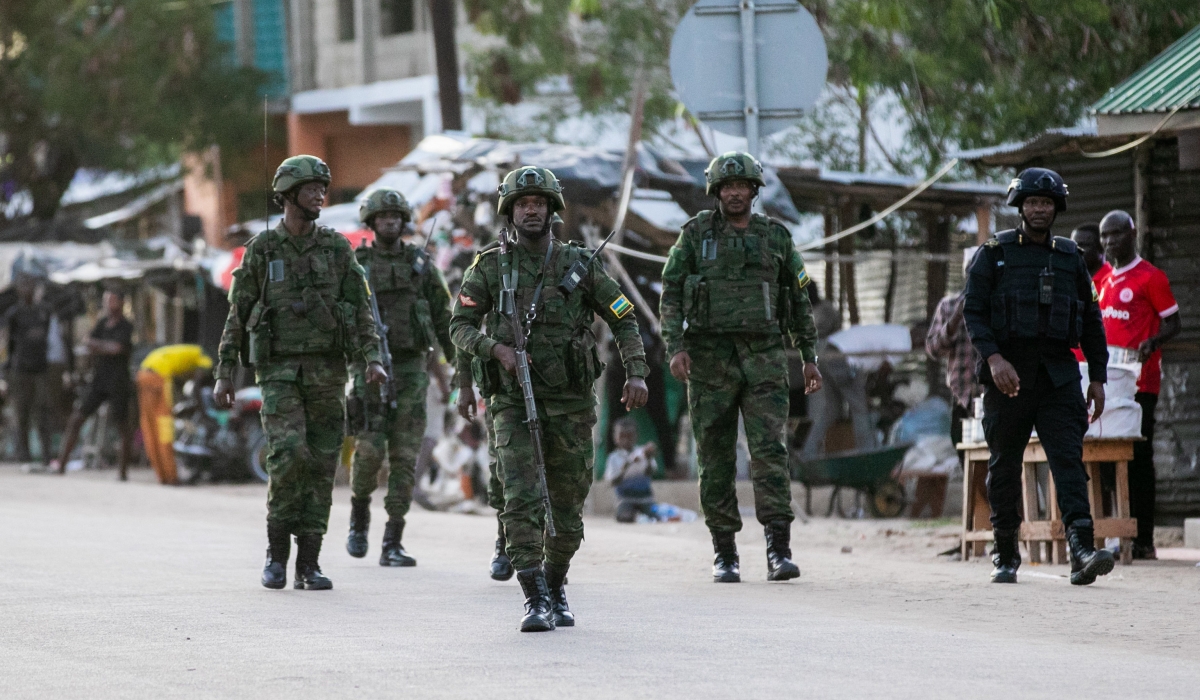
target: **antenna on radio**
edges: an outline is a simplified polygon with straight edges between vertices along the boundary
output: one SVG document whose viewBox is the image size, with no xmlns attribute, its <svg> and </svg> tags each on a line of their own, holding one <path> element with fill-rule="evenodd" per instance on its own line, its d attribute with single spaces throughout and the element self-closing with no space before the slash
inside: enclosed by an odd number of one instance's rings
<svg viewBox="0 0 1200 700">
<path fill-rule="evenodd" d="M 268 157 L 268 97 L 264 94 L 263 101 L 263 157 L 265 181 L 264 206 L 264 229 L 269 231 L 269 211 L 272 195 L 270 183 L 270 173 Z"/>
</svg>

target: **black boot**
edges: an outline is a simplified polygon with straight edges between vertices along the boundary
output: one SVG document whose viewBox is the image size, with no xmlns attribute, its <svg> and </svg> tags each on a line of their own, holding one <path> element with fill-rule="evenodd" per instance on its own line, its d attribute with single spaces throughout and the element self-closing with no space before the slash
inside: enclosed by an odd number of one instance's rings
<svg viewBox="0 0 1200 700">
<path fill-rule="evenodd" d="M 522 619 L 519 630 L 523 632 L 530 632 L 551 631 L 555 629 L 554 613 L 552 607 L 551 597 L 545 576 L 540 566 L 515 572 L 526 599 L 525 604 L 526 613 Z"/>
<path fill-rule="evenodd" d="M 543 562 L 543 569 L 551 599 L 552 613 L 556 627 L 573 627 L 575 623 L 574 615 L 569 609 L 565 594 L 565 583 L 568 566 L 559 567 L 547 562 Z"/>
<path fill-rule="evenodd" d="M 1017 583 L 1017 571 L 1021 563 L 1018 545 L 1018 530 L 994 530 L 994 543 L 992 557 L 994 568 L 990 578 L 993 583 Z"/>
<path fill-rule="evenodd" d="M 790 522 L 782 521 L 766 525 L 764 529 L 767 545 L 768 581 L 784 581 L 800 577 L 800 569 L 791 561 L 790 538 Z"/>
<path fill-rule="evenodd" d="M 506 581 L 512 578 L 514 571 L 511 561 L 506 552 L 506 538 L 502 522 L 498 526 L 498 536 L 496 542 L 494 555 L 490 564 L 490 575 L 492 579 L 499 581 Z"/>
<path fill-rule="evenodd" d="M 735 539 L 735 533 L 729 532 L 711 532 L 715 553 L 713 568 L 713 582 L 740 582 L 740 572 L 739 561 Z"/>
<path fill-rule="evenodd" d="M 351 503 L 352 507 L 349 532 L 346 545 L 347 551 L 352 557 L 359 558 L 365 557 L 368 550 L 368 534 L 370 519 L 370 497 L 363 498 L 351 497 Z"/>
<path fill-rule="evenodd" d="M 332 589 L 333 585 L 330 579 L 323 575 L 318 562 L 323 536 L 319 534 L 296 535 L 297 553 L 294 588 L 305 590 L 325 590 Z"/>
<path fill-rule="evenodd" d="M 1074 521 L 1067 529 L 1067 541 L 1071 564 L 1070 582 L 1074 585 L 1089 585 L 1095 581 L 1097 577 L 1109 574 L 1116 564 L 1112 553 L 1105 549 L 1096 550 L 1094 544 L 1093 520 L 1087 518 Z"/>
<path fill-rule="evenodd" d="M 268 535 L 268 547 L 261 581 L 263 586 L 272 589 L 283 589 L 286 585 L 286 565 L 290 555 L 290 536 L 286 529 L 279 526 L 268 523 L 267 529 Z"/>
<path fill-rule="evenodd" d="M 407 554 L 401 543 L 404 526 L 404 521 L 393 521 L 389 520 L 386 524 L 382 544 L 382 550 L 379 562 L 380 566 L 412 567 L 417 565 L 416 560 Z"/>
</svg>

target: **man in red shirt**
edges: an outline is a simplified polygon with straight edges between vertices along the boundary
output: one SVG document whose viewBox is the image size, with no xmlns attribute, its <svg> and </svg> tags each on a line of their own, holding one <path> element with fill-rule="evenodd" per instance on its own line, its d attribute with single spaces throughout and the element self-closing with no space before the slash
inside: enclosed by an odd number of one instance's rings
<svg viewBox="0 0 1200 700">
<path fill-rule="evenodd" d="M 1095 285 L 1099 288 L 1105 278 L 1112 270 L 1111 264 L 1105 259 L 1100 241 L 1099 225 L 1087 223 L 1079 226 L 1073 230 L 1071 236 L 1083 258 Z"/>
<path fill-rule="evenodd" d="M 1130 215 L 1123 211 L 1112 211 L 1100 223 L 1100 238 L 1105 255 L 1114 268 L 1098 287 L 1104 328 L 1109 345 L 1135 350 L 1142 365 L 1135 398 L 1142 408 L 1142 434 L 1147 440 L 1135 443 L 1133 460 L 1129 466 L 1130 513 L 1138 520 L 1138 534 L 1133 545 L 1133 558 L 1156 559 L 1153 536 L 1156 480 L 1153 459 L 1155 412 L 1161 380 L 1161 347 L 1181 331 L 1179 307 L 1174 298 L 1166 274 L 1136 254 L 1137 231 Z"/>
</svg>

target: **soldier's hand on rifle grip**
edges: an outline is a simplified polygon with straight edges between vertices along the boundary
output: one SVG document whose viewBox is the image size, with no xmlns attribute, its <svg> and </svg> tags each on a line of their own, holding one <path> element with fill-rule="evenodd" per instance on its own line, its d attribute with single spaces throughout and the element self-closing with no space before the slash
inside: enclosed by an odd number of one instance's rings
<svg viewBox="0 0 1200 700">
<path fill-rule="evenodd" d="M 477 408 L 476 403 L 476 398 L 473 386 L 460 386 L 456 407 L 458 415 L 464 419 L 469 421 L 475 418 Z"/>
<path fill-rule="evenodd" d="M 642 407 L 647 403 L 648 397 L 648 388 L 643 378 L 639 377 L 629 377 L 625 383 L 623 390 L 621 401 L 627 411 Z"/>
<path fill-rule="evenodd" d="M 225 379 L 218 379 L 214 387 L 213 396 L 215 402 L 218 408 L 225 409 L 229 409 L 233 405 L 235 398 L 235 390 L 232 381 Z"/>
<path fill-rule="evenodd" d="M 377 362 L 372 362 L 367 366 L 365 378 L 368 383 L 376 385 L 382 384 L 387 381 L 388 377 L 386 372 L 381 364 Z"/>
<path fill-rule="evenodd" d="M 994 384 L 1002 393 L 1011 398 L 1017 397 L 1019 390 L 1019 377 L 1013 365 L 1003 358 L 998 352 L 987 358 Z"/>
<path fill-rule="evenodd" d="M 677 353 L 670 359 L 670 370 L 672 375 L 680 382 L 687 383 L 690 375 L 691 367 L 691 361 L 690 356 L 686 350 Z"/>
<path fill-rule="evenodd" d="M 516 375 L 516 355 L 514 349 L 504 344 L 496 344 L 492 350 L 492 354 L 501 364 L 507 373 L 514 376 Z"/>
<path fill-rule="evenodd" d="M 1089 423 L 1094 423 L 1100 418 L 1103 413 L 1105 404 L 1105 393 L 1104 384 L 1100 382 L 1090 382 L 1086 394 L 1086 399 L 1090 417 Z"/>
<path fill-rule="evenodd" d="M 810 362 L 806 362 L 803 367 L 804 385 L 805 394 L 812 394 L 821 390 L 823 384 L 823 380 L 816 363 Z"/>
</svg>

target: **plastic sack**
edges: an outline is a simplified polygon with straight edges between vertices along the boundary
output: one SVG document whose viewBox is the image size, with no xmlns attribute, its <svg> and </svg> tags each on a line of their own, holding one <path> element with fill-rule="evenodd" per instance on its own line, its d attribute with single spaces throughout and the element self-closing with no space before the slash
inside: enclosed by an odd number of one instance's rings
<svg viewBox="0 0 1200 700">
<path fill-rule="evenodd" d="M 902 466 L 902 473 L 951 474 L 959 465 L 958 455 L 951 439 L 945 435 L 926 435 L 919 438 L 916 442 L 905 454 Z"/>
</svg>

